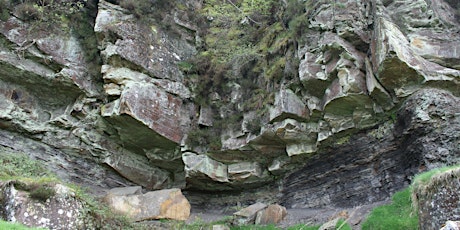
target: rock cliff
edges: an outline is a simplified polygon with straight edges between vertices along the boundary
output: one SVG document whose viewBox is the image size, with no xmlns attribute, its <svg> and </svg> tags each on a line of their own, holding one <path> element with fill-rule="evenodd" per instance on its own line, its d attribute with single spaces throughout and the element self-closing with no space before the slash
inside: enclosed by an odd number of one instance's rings
<svg viewBox="0 0 460 230">
<path fill-rule="evenodd" d="M 89 187 L 96 195 L 112 187 L 139 185 L 147 190 L 182 188 L 189 191 L 193 205 L 204 205 L 215 196 L 231 196 L 251 189 L 251 195 L 238 197 L 238 201 L 265 199 L 275 200 L 289 207 L 351 206 L 383 200 L 395 191 L 409 184 L 414 174 L 431 168 L 460 162 L 460 41 L 460 5 L 455 1 L 444 0 L 300 1 L 180 1 L 145 1 L 113 0 L 63 1 L 62 5 L 29 0 L 20 4 L 1 0 L 0 35 L 0 145 L 42 161 L 62 178 Z M 201 200 L 209 192 L 213 193 L 206 202 Z M 232 203 L 215 199 L 221 205 Z"/>
</svg>

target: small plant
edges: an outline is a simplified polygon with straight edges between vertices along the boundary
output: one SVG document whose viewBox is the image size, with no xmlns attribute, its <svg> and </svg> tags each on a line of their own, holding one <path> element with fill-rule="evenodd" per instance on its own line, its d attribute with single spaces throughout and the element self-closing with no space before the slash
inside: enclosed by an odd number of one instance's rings
<svg viewBox="0 0 460 230">
<path fill-rule="evenodd" d="M 33 199 L 38 200 L 44 202 L 55 195 L 56 193 L 55 189 L 49 185 L 45 184 L 40 184 L 42 185 L 38 185 L 35 189 L 34 187 L 29 193 L 29 196 Z"/>
</svg>

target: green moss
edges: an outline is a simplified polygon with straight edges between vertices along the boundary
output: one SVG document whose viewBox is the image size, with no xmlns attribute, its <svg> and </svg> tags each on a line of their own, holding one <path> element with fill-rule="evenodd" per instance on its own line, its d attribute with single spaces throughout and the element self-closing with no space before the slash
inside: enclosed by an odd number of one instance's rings
<svg viewBox="0 0 460 230">
<path fill-rule="evenodd" d="M 412 206 L 411 197 L 411 191 L 409 187 L 403 190 L 394 194 L 392 198 L 392 203 L 388 205 L 381 206 L 373 209 L 369 216 L 365 221 L 362 226 L 362 230 L 385 230 L 389 229 L 396 230 L 413 230 L 418 229 L 418 215 L 414 210 Z"/>
</svg>

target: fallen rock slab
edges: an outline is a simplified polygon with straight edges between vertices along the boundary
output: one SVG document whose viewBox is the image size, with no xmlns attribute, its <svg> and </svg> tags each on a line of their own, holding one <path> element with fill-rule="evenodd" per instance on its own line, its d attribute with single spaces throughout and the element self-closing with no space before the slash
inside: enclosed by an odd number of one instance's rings
<svg viewBox="0 0 460 230">
<path fill-rule="evenodd" d="M 234 213 L 234 224 L 237 225 L 241 225 L 254 224 L 257 213 L 262 210 L 266 208 L 267 206 L 266 204 L 258 202 L 243 209 L 239 211 Z"/>
<path fill-rule="evenodd" d="M 139 194 L 119 195 L 115 193 L 108 192 L 108 195 L 104 199 L 111 208 L 116 212 L 126 215 L 136 221 L 159 219 L 184 220 L 188 219 L 190 215 L 190 204 L 183 194 L 182 194 L 180 189 L 166 189 L 162 190 L 154 191 L 143 194 Z"/>
<path fill-rule="evenodd" d="M 270 205 L 265 209 L 258 212 L 256 217 L 255 224 L 260 225 L 277 224 L 281 222 L 286 216 L 287 212 L 286 208 L 280 205 L 276 204 L 272 205 Z"/>
</svg>

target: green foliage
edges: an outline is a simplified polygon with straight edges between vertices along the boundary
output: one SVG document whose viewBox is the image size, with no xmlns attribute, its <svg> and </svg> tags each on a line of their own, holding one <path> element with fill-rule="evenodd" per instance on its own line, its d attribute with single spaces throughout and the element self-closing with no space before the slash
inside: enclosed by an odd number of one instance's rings
<svg viewBox="0 0 460 230">
<path fill-rule="evenodd" d="M 67 17 L 82 10 L 87 0 L 30 0 L 22 0 L 19 4 L 15 6 L 17 11 L 20 18 L 26 21 L 33 21 L 35 20 L 51 22 L 59 21 L 63 15 L 64 16 Z"/>
<path fill-rule="evenodd" d="M 191 130 L 188 134 L 187 144 L 193 147 L 206 147 L 210 149 L 211 150 L 220 150 L 222 146 L 220 135 L 217 133 L 217 129 L 212 129 L 207 127 L 203 128 L 197 127 L 196 128 Z"/>
<path fill-rule="evenodd" d="M 13 152 L 8 152 L 4 150 L 0 149 L 0 180 L 11 180 L 25 178 L 33 178 L 37 179 L 40 178 L 53 177 L 52 173 L 47 170 L 40 162 L 30 159 L 27 155 L 19 153 Z"/>
<path fill-rule="evenodd" d="M 183 72 L 187 74 L 193 73 L 195 68 L 194 64 L 189 62 L 183 61 L 177 63 L 178 68 Z"/>
<path fill-rule="evenodd" d="M 389 229 L 398 230 L 398 229 L 405 230 L 418 229 L 418 217 L 417 213 L 413 209 L 411 199 L 411 191 L 409 187 L 403 190 L 394 194 L 392 198 L 392 203 L 388 205 L 384 205 L 373 209 L 369 216 L 363 224 L 361 229 L 366 230 L 368 229 L 373 230 L 385 230 Z"/>
<path fill-rule="evenodd" d="M 69 23 L 70 25 L 71 32 L 78 40 L 82 48 L 86 62 L 92 67 L 88 69 L 93 75 L 97 76 L 100 72 L 98 67 L 101 62 L 99 55 L 97 38 L 92 23 L 95 19 L 95 15 L 97 14 L 97 10 L 96 6 L 91 7 L 87 6 L 86 10 L 82 10 L 70 16 L 70 20 L 74 23 Z"/>
<path fill-rule="evenodd" d="M 0 220 L 0 229 L 17 230 L 44 230 L 44 228 L 30 228 L 18 223 L 7 222 L 7 221 Z"/>
<path fill-rule="evenodd" d="M 10 5 L 10 1 L 8 0 L 0 0 L 0 20 L 5 21 L 10 17 L 9 11 Z"/>
<path fill-rule="evenodd" d="M 118 4 L 132 13 L 137 19 L 141 19 L 147 22 L 150 18 L 160 20 L 162 19 L 162 12 L 168 9 L 172 8 L 172 1 L 164 0 L 121 0 L 119 1 L 115 1 L 112 3 Z"/>
<path fill-rule="evenodd" d="M 38 200 L 44 202 L 48 199 L 52 197 L 56 194 L 55 189 L 46 184 L 40 184 L 34 188 L 29 192 L 29 196 L 33 199 Z"/>
</svg>

